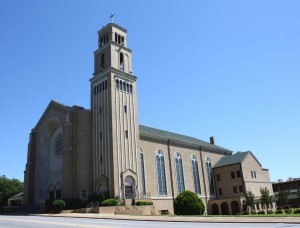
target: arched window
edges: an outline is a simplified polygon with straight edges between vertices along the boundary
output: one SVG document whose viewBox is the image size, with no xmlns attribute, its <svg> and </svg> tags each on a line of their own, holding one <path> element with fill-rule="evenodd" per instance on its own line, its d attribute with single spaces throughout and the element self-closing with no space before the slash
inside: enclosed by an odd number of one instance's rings
<svg viewBox="0 0 300 228">
<path fill-rule="evenodd" d="M 184 191 L 185 191 L 184 176 L 183 171 L 182 158 L 180 153 L 176 152 L 175 157 L 176 174 L 177 180 L 178 193 L 180 193 Z"/>
<path fill-rule="evenodd" d="M 120 41 L 121 37 L 122 36 L 118 35 L 118 44 L 120 44 Z"/>
<path fill-rule="evenodd" d="M 94 90 L 94 95 L 98 94 L 97 93 L 97 87 L 95 85 Z"/>
<path fill-rule="evenodd" d="M 127 91 L 129 94 L 129 83 L 126 84 Z"/>
<path fill-rule="evenodd" d="M 102 83 L 102 90 L 103 92 L 105 88 L 104 81 Z"/>
<path fill-rule="evenodd" d="M 145 179 L 145 175 L 144 160 L 144 156 L 143 151 L 144 150 L 140 149 L 140 156 L 141 168 L 142 184 L 142 192 L 143 196 L 146 196 L 146 188 Z"/>
<path fill-rule="evenodd" d="M 209 157 L 206 157 L 206 165 L 208 180 L 209 184 L 210 194 L 213 195 L 215 194 L 215 191 L 213 179 L 212 168 L 211 161 Z"/>
<path fill-rule="evenodd" d="M 126 84 L 127 83 L 123 82 L 123 91 L 126 92 Z"/>
<path fill-rule="evenodd" d="M 167 195 L 166 180 L 165 169 L 164 156 L 162 151 L 160 150 L 158 150 L 156 154 L 156 163 L 157 169 L 158 187 L 159 195 Z"/>
<path fill-rule="evenodd" d="M 106 79 L 105 81 L 105 90 L 106 90 L 108 86 L 107 81 Z"/>
<path fill-rule="evenodd" d="M 124 56 L 122 52 L 120 54 L 120 70 L 123 71 L 124 71 Z"/>
<path fill-rule="evenodd" d="M 130 85 L 130 94 L 132 94 L 133 90 L 133 88 L 131 84 Z"/>
<path fill-rule="evenodd" d="M 124 47 L 124 37 L 123 35 L 121 41 L 122 39 L 122 44 Z"/>
<path fill-rule="evenodd" d="M 118 36 L 116 32 L 115 34 L 115 42 L 117 42 L 117 41 Z"/>
<path fill-rule="evenodd" d="M 120 79 L 120 89 L 122 92 L 122 81 Z"/>
<path fill-rule="evenodd" d="M 99 85 L 97 85 L 97 95 L 101 89 L 100 90 Z"/>
<path fill-rule="evenodd" d="M 191 160 L 192 166 L 192 170 L 194 183 L 195 193 L 197 194 L 201 194 L 201 190 L 199 174 L 198 162 L 196 156 L 194 155 L 193 154 Z"/>
<path fill-rule="evenodd" d="M 116 83 L 116 88 L 119 89 L 119 80 L 117 78 Z"/>
</svg>

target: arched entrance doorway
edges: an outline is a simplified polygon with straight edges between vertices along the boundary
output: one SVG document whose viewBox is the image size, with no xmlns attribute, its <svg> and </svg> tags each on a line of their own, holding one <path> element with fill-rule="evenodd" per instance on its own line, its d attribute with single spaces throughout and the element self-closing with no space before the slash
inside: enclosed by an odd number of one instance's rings
<svg viewBox="0 0 300 228">
<path fill-rule="evenodd" d="M 231 204 L 231 209 L 232 215 L 235 215 L 241 212 L 240 211 L 239 205 L 237 201 L 233 201 Z"/>
<path fill-rule="evenodd" d="M 130 176 L 126 176 L 124 185 L 125 187 L 125 199 L 133 199 L 135 194 L 135 182 L 134 178 Z"/>
<path fill-rule="evenodd" d="M 221 205 L 221 209 L 222 215 L 229 215 L 229 208 L 227 203 L 225 202 L 224 201 Z"/>
<path fill-rule="evenodd" d="M 213 204 L 212 207 L 212 214 L 215 215 L 219 215 L 219 209 L 217 204 Z"/>
</svg>

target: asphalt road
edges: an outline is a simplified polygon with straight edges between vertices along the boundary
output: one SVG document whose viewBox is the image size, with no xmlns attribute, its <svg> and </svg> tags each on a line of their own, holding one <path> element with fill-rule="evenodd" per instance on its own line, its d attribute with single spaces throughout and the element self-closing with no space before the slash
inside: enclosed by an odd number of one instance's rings
<svg viewBox="0 0 300 228">
<path fill-rule="evenodd" d="M 54 227 L 58 228 L 71 227 L 96 228 L 101 228 L 130 227 L 134 228 L 136 227 L 151 228 L 155 227 L 172 228 L 213 227 L 231 227 L 229 228 L 238 227 L 275 227 L 279 228 L 288 227 L 298 227 L 300 228 L 300 224 L 285 224 L 255 223 L 202 223 L 180 222 L 168 222 L 146 221 L 119 220 L 103 219 L 77 218 L 53 217 L 27 216 L 6 216 L 0 215 L 0 228 L 36 228 L 34 227 L 43 228 Z"/>
</svg>

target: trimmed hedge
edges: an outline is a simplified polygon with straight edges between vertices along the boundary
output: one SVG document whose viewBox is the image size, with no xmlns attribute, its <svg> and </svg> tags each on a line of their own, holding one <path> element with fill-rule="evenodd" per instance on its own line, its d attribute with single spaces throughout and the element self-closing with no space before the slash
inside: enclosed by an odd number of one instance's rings
<svg viewBox="0 0 300 228">
<path fill-rule="evenodd" d="M 117 206 L 118 204 L 118 203 L 117 199 L 107 199 L 103 201 L 102 200 L 101 206 Z"/>
<path fill-rule="evenodd" d="M 283 214 L 283 211 L 282 210 L 278 210 L 274 213 L 277 214 Z"/>
<path fill-rule="evenodd" d="M 290 214 L 294 211 L 291 209 L 286 209 L 285 212 L 286 214 Z"/>
<path fill-rule="evenodd" d="M 139 201 L 135 204 L 138 206 L 147 205 L 153 205 L 153 202 L 145 201 Z"/>
<path fill-rule="evenodd" d="M 300 209 L 296 209 L 296 211 L 295 209 L 293 213 L 295 214 L 299 214 L 300 213 Z"/>
<path fill-rule="evenodd" d="M 273 214 L 273 211 L 272 210 L 268 210 L 267 213 L 268 214 Z"/>
<path fill-rule="evenodd" d="M 68 210 L 77 209 L 85 207 L 85 203 L 84 203 L 79 199 L 63 199 L 63 202 L 64 200 L 66 204 L 64 208 L 66 210 Z M 45 211 L 47 212 L 51 212 L 53 210 L 52 203 L 55 201 L 53 200 L 49 200 L 49 199 L 45 201 Z"/>
<path fill-rule="evenodd" d="M 58 200 L 54 200 L 52 203 L 52 206 L 53 210 L 57 212 L 61 212 L 64 208 L 66 206 L 66 202 L 64 200 L 56 199 Z"/>
<path fill-rule="evenodd" d="M 174 211 L 176 215 L 203 215 L 204 211 L 205 211 L 205 207 L 201 199 L 194 193 L 190 191 L 184 191 L 177 196 L 174 201 Z"/>
</svg>

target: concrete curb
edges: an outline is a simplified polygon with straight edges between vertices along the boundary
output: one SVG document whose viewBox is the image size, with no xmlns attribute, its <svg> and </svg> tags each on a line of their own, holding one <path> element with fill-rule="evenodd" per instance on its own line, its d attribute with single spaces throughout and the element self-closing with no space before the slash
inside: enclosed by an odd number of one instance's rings
<svg viewBox="0 0 300 228">
<path fill-rule="evenodd" d="M 77 218 L 103 219 L 120 220 L 146 221 L 169 222 L 182 222 L 205 223 L 275 223 L 296 224 L 300 224 L 300 217 L 218 217 L 220 216 L 212 217 L 197 217 L 165 216 L 146 216 L 124 215 L 119 215 L 89 214 L 85 214 L 72 213 L 68 214 L 31 214 L 37 216 L 54 217 Z"/>
</svg>

